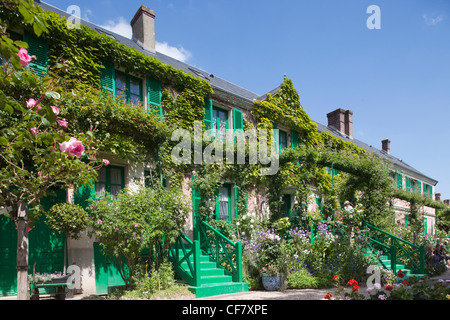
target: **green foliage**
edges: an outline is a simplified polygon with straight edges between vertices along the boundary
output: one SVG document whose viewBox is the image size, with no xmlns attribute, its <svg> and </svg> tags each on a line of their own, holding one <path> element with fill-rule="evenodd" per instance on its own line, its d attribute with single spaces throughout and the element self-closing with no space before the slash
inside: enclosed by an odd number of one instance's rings
<svg viewBox="0 0 450 320">
<path fill-rule="evenodd" d="M 75 239 L 78 239 L 80 233 L 85 230 L 90 223 L 89 214 L 80 206 L 75 204 L 67 203 L 54 204 L 51 209 L 46 213 L 46 222 L 49 227 L 57 233 L 61 233 L 68 237 Z"/>
<path fill-rule="evenodd" d="M 131 191 L 127 189 L 122 190 L 115 198 L 107 197 L 99 199 L 93 202 L 89 209 L 92 221 L 92 234 L 96 236 L 104 253 L 112 260 L 119 271 L 125 283 L 129 285 L 136 271 L 136 267 L 143 249 L 148 249 L 150 253 L 150 266 L 154 266 L 157 271 L 160 266 L 168 257 L 168 250 L 173 244 L 179 235 L 184 224 L 188 210 L 187 203 L 180 189 L 168 189 L 155 185 L 153 189 L 140 187 L 136 190 Z"/>
</svg>

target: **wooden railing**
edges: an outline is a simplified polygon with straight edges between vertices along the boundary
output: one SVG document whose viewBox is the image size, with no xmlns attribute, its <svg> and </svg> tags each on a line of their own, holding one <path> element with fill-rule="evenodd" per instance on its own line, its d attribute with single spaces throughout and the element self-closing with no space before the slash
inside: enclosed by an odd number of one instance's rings
<svg viewBox="0 0 450 320">
<path fill-rule="evenodd" d="M 407 265 L 408 265 L 416 272 L 422 274 L 425 272 L 425 252 L 423 244 L 419 246 L 402 239 L 376 227 L 368 223 L 364 223 L 364 226 L 368 233 L 369 243 L 370 248 L 374 253 L 378 253 L 381 250 L 389 256 L 391 264 L 391 266 L 386 266 L 384 262 L 379 258 L 379 262 L 386 268 L 390 267 L 390 268 L 396 275 L 396 266 L 399 261 L 405 260 Z"/>
<path fill-rule="evenodd" d="M 226 272 L 233 276 L 233 282 L 242 282 L 243 277 L 242 274 L 242 244 L 239 242 L 234 243 L 213 227 L 204 221 L 201 221 L 201 249 L 208 254 L 216 263 L 217 267 L 224 268 Z"/>
</svg>

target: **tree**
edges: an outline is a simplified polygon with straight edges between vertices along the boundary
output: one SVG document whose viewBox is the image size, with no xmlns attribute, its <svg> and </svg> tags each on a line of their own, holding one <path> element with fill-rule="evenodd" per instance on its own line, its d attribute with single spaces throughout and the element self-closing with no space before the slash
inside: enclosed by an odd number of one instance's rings
<svg viewBox="0 0 450 320">
<path fill-rule="evenodd" d="M 28 45 L 22 41 L 13 41 L 7 31 L 7 21 L 0 21 L 0 55 L 2 62 L 0 74 L 0 206 L 7 210 L 5 215 L 11 218 L 17 228 L 18 243 L 17 248 L 17 292 L 19 301 L 27 298 L 28 252 L 28 232 L 43 211 L 39 201 L 55 188 L 72 188 L 75 181 L 79 185 L 86 185 L 97 178 L 96 166 L 101 164 L 96 158 L 94 134 L 95 126 L 85 133 L 69 135 L 67 121 L 57 116 L 63 106 L 58 106 L 58 81 L 51 75 L 40 78 L 25 67 L 36 58 L 29 56 L 27 51 Z M 38 18 L 37 14 L 41 9 L 34 6 L 33 0 L 10 0 L 0 2 L 8 10 L 18 10 L 26 23 L 31 24 L 36 37 L 47 30 L 44 22 Z M 66 68 L 63 64 L 56 68 Z"/>
</svg>

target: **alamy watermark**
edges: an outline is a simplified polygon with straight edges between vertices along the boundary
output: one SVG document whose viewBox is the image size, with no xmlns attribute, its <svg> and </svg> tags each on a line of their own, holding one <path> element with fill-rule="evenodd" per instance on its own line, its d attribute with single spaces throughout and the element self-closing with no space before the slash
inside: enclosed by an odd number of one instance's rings
<svg viewBox="0 0 450 320">
<path fill-rule="evenodd" d="M 261 175 L 273 175 L 277 173 L 279 168 L 279 155 L 275 146 L 277 141 L 268 146 L 268 130 L 264 129 L 234 130 L 230 129 L 224 130 L 217 130 L 211 129 L 203 132 L 201 121 L 194 121 L 194 136 L 192 141 L 191 132 L 185 129 L 176 129 L 172 134 L 171 141 L 179 142 L 172 150 L 171 155 L 172 161 L 176 164 L 247 164 L 246 157 L 248 160 L 248 164 L 262 164 Z M 271 132 L 272 137 L 278 136 L 278 129 L 273 129 Z M 203 149 L 203 142 L 207 142 L 207 146 Z M 248 149 L 248 157 L 245 153 Z"/>
</svg>

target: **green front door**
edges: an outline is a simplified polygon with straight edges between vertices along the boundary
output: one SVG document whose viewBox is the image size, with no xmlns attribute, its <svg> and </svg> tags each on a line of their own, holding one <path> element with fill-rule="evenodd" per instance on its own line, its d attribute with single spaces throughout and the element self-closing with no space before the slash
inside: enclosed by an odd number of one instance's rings
<svg viewBox="0 0 450 320">
<path fill-rule="evenodd" d="M 14 225 L 11 219 L 7 218 L 0 214 L 0 296 L 15 295 L 17 286 L 16 254 L 17 242 L 17 233 Z"/>
<path fill-rule="evenodd" d="M 109 288 L 114 287 L 121 286 L 125 284 L 117 269 L 109 258 L 104 255 L 100 246 L 100 244 L 95 242 L 93 247 L 94 251 L 95 274 L 96 294 L 99 295 L 105 295 L 109 293 Z"/>
<path fill-rule="evenodd" d="M 29 273 L 32 274 L 34 262 L 36 265 L 36 273 L 54 273 L 63 271 L 64 257 L 64 244 L 65 236 L 54 233 L 45 223 L 45 216 L 41 215 L 33 229 L 29 231 Z M 17 292 L 17 274 L 16 263 L 17 241 L 17 232 L 14 224 L 11 220 L 0 214 L 0 296 L 15 295 Z M 45 211 L 49 210 L 53 204 L 66 201 L 66 190 L 58 190 L 55 196 L 51 196 L 41 199 L 41 203 Z"/>
</svg>

